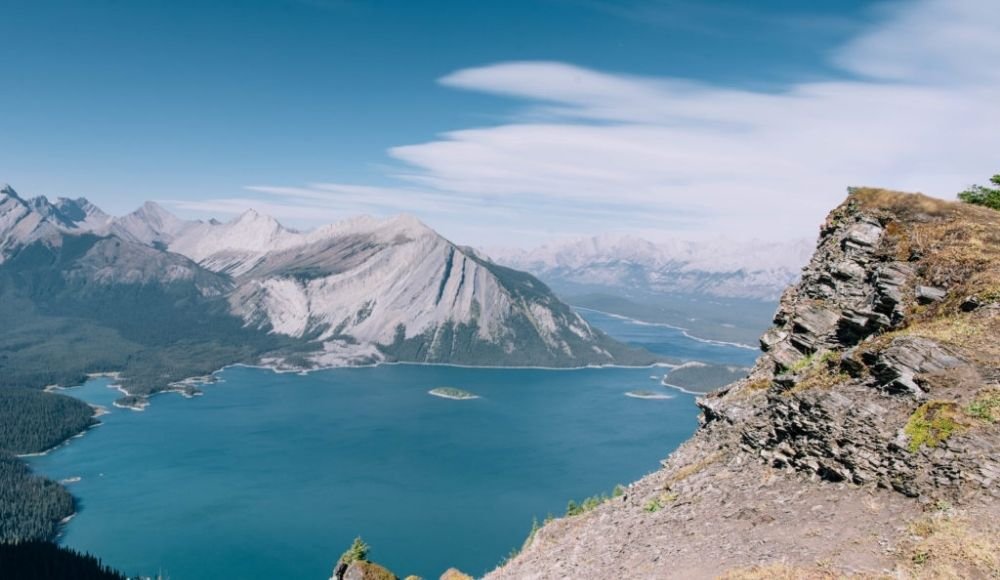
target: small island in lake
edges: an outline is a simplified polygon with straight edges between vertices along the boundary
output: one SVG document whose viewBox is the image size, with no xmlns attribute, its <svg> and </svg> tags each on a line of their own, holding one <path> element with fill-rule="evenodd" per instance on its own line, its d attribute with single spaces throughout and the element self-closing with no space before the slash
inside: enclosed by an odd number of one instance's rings
<svg viewBox="0 0 1000 580">
<path fill-rule="evenodd" d="M 451 399 L 461 400 L 477 399 L 481 397 L 473 393 L 463 390 L 451 387 L 438 387 L 427 392 L 434 396 Z"/>
<path fill-rule="evenodd" d="M 670 399 L 674 396 L 665 393 L 646 390 L 633 390 L 625 393 L 626 396 L 634 398 L 647 399 Z"/>
</svg>

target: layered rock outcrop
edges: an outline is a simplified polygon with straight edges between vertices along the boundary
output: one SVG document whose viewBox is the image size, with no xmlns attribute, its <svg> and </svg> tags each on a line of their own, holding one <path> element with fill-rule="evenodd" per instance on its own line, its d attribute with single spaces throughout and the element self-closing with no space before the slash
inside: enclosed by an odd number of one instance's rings
<svg viewBox="0 0 1000 580">
<path fill-rule="evenodd" d="M 857 189 L 825 220 L 815 255 L 797 285 L 785 291 L 771 329 L 761 337 L 762 354 L 748 377 L 700 400 L 702 427 L 664 463 L 664 468 L 633 484 L 622 498 L 613 499 L 584 515 L 559 519 L 540 529 L 518 557 L 488 576 L 492 578 L 670 578 L 712 577 L 734 568 L 787 565 L 806 574 L 872 573 L 919 577 L 944 570 L 959 577 L 1000 574 L 996 522 L 1000 509 L 1000 256 L 1000 211 L 875 189 Z M 953 526 L 949 541 L 970 543 L 920 554 L 917 547 L 944 520 Z M 960 562 L 957 554 L 988 554 Z"/>
</svg>

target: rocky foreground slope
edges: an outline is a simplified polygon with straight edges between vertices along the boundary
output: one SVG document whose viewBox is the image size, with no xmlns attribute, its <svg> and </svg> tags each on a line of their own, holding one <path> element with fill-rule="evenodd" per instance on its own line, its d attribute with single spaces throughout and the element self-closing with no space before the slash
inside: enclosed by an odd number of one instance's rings
<svg viewBox="0 0 1000 580">
<path fill-rule="evenodd" d="M 786 290 L 771 328 L 761 339 L 762 354 L 749 376 L 699 401 L 703 413 L 700 431 L 665 461 L 663 468 L 630 485 L 625 493 L 581 514 L 554 520 L 535 532 L 518 555 L 486 577 L 491 579 L 566 578 L 841 578 L 1000 578 L 1000 224 L 1000 211 L 882 190 L 858 189 L 827 218 L 815 253 L 799 284 Z"/>
</svg>

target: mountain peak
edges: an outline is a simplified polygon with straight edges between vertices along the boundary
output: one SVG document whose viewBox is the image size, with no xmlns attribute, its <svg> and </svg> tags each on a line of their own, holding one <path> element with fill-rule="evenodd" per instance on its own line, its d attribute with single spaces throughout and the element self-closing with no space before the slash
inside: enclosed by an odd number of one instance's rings
<svg viewBox="0 0 1000 580">
<path fill-rule="evenodd" d="M 429 234 L 434 235 L 439 235 L 435 230 L 426 224 L 414 215 L 406 213 L 401 213 L 387 219 L 381 224 L 383 228 L 398 234 L 416 237 L 421 237 Z"/>
<path fill-rule="evenodd" d="M 153 201 L 145 201 L 141 207 L 136 210 L 130 215 L 139 219 L 156 229 L 166 232 L 174 232 L 185 225 L 185 222 L 157 203 Z"/>
<path fill-rule="evenodd" d="M 246 210 L 232 221 L 233 224 L 260 223 L 264 223 L 275 226 L 282 227 L 278 221 L 269 215 L 259 213 L 256 209 L 251 208 Z"/>
<path fill-rule="evenodd" d="M 167 216 L 174 217 L 170 212 L 154 201 L 145 201 L 141 207 L 137 209 L 135 213 L 140 213 L 152 216 Z"/>
<path fill-rule="evenodd" d="M 0 184 L 0 196 L 4 196 L 14 198 L 14 199 L 23 201 L 17 193 L 13 188 L 13 187 L 6 183 L 2 183 L 4 184 Z"/>
<path fill-rule="evenodd" d="M 147 201 L 140 207 L 128 215 L 112 220 L 111 231 L 120 236 L 146 244 L 167 243 L 171 240 L 190 223 L 177 217 L 154 201 Z"/>
</svg>

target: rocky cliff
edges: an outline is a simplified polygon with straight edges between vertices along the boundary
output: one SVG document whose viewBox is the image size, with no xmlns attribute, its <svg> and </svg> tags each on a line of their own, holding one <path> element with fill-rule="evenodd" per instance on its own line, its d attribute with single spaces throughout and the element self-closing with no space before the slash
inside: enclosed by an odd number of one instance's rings
<svg viewBox="0 0 1000 580">
<path fill-rule="evenodd" d="M 857 189 L 825 220 L 815 253 L 800 282 L 785 292 L 771 328 L 761 339 L 762 354 L 748 377 L 700 400 L 702 426 L 695 436 L 663 462 L 663 468 L 630 485 L 625 493 L 585 513 L 552 521 L 536 532 L 518 555 L 487 578 L 759 578 L 838 577 L 857 574 L 867 577 L 1000 577 L 1000 383 L 1000 211 L 876 189 Z"/>
</svg>

